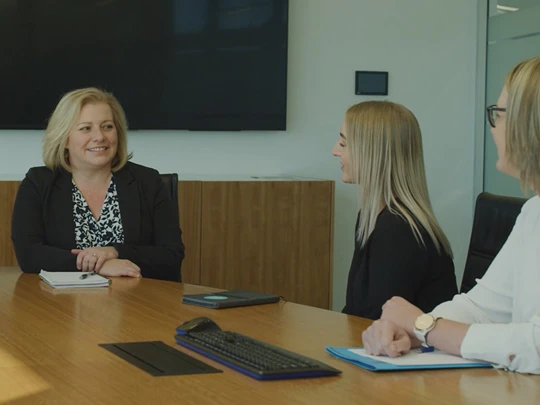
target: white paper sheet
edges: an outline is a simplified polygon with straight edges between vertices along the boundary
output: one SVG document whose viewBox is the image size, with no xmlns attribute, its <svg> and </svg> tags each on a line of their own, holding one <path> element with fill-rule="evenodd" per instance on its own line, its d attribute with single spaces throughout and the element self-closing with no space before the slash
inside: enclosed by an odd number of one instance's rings
<svg viewBox="0 0 540 405">
<path fill-rule="evenodd" d="M 355 354 L 373 359 L 379 361 L 389 363 L 394 365 L 403 366 L 428 365 L 453 364 L 459 364 L 478 363 L 478 361 L 472 361 L 437 350 L 432 352 L 422 353 L 420 349 L 413 349 L 400 357 L 392 358 L 385 356 L 375 356 L 367 354 L 363 348 L 361 349 L 349 349 L 349 351 Z"/>
</svg>

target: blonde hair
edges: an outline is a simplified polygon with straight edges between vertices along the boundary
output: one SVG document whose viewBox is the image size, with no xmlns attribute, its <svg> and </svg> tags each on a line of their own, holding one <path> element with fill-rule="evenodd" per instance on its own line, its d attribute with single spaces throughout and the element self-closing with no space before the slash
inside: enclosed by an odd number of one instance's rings
<svg viewBox="0 0 540 405">
<path fill-rule="evenodd" d="M 117 152 L 112 162 L 112 172 L 116 171 L 122 168 L 133 155 L 127 153 L 127 130 L 128 126 L 125 114 L 119 102 L 112 94 L 96 88 L 83 88 L 66 93 L 58 103 L 49 120 L 43 142 L 43 159 L 45 164 L 49 169 L 53 170 L 61 167 L 68 171 L 72 171 L 66 147 L 69 135 L 79 116 L 82 108 L 85 104 L 105 103 L 109 105 L 113 115 L 113 119 L 117 133 Z"/>
<path fill-rule="evenodd" d="M 509 162 L 520 171 L 521 188 L 527 194 L 532 188 L 536 193 L 540 193 L 540 56 L 520 62 L 507 75 L 505 85 L 508 95 L 506 130 L 506 152 Z"/>
<path fill-rule="evenodd" d="M 420 227 L 424 228 L 432 240 L 438 252 L 441 253 L 441 247 L 448 255 L 452 256 L 450 244 L 433 213 L 428 193 L 423 157 L 423 151 L 420 127 L 413 113 L 402 105 L 385 101 L 368 101 L 351 106 L 346 113 L 345 122 L 347 149 L 351 163 L 353 180 L 359 187 L 360 214 L 357 239 L 363 247 L 374 229 L 382 203 L 394 214 L 401 216 L 408 222 L 417 240 L 425 247 Z"/>
</svg>

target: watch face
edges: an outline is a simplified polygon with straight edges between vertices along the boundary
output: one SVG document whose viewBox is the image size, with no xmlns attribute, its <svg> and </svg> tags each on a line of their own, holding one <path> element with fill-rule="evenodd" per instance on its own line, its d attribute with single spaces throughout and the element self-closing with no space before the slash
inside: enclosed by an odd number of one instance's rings
<svg viewBox="0 0 540 405">
<path fill-rule="evenodd" d="M 433 325 L 434 321 L 434 317 L 428 314 L 423 314 L 416 319 L 415 324 L 415 328 L 419 330 L 424 330 L 429 328 Z"/>
</svg>

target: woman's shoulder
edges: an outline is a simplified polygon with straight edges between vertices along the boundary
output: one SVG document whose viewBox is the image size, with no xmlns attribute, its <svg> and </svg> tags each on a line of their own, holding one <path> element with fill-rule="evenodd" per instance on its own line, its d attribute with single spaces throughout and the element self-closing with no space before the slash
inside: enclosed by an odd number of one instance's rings
<svg viewBox="0 0 540 405">
<path fill-rule="evenodd" d="M 530 216 L 540 216 L 540 197 L 539 195 L 535 195 L 535 196 L 526 201 L 522 208 L 521 212 L 523 215 Z"/>
<path fill-rule="evenodd" d="M 29 181 L 36 184 L 46 184 L 52 181 L 56 176 L 54 171 L 45 166 L 37 166 L 29 169 L 25 177 L 25 182 Z"/>
<path fill-rule="evenodd" d="M 399 240 L 401 244 L 406 241 L 410 243 L 416 243 L 416 239 L 413 231 L 407 220 L 401 215 L 396 212 L 393 212 L 387 208 L 384 208 L 378 216 L 372 233 L 370 237 L 371 243 L 376 242 L 377 245 L 381 243 L 394 243 Z"/>
<path fill-rule="evenodd" d="M 153 188 L 160 178 L 160 174 L 156 169 L 131 162 L 127 162 L 125 166 L 120 169 L 115 175 L 116 175 L 119 181 L 129 182 L 134 180 L 146 188 Z"/>
<path fill-rule="evenodd" d="M 395 230 L 397 229 L 410 230 L 411 228 L 409 223 L 402 214 L 385 207 L 380 213 L 378 217 L 377 216 L 376 227 L 379 230 L 387 230 L 391 228 Z"/>
<path fill-rule="evenodd" d="M 52 176 L 54 172 L 52 170 L 45 166 L 34 166 L 36 167 L 32 167 L 28 170 L 27 175 L 34 176 Z"/>
<path fill-rule="evenodd" d="M 124 167 L 120 170 L 125 170 L 130 172 L 136 177 L 154 177 L 159 175 L 159 172 L 157 170 L 147 166 L 142 165 L 128 161 Z"/>
<path fill-rule="evenodd" d="M 26 174 L 20 185 L 20 189 L 32 189 L 40 195 L 46 195 L 50 190 L 55 188 L 55 186 L 62 188 L 71 183 L 71 177 L 70 173 L 61 168 L 53 169 L 43 166 L 37 166 L 29 169 Z"/>
<path fill-rule="evenodd" d="M 373 238 L 379 242 L 390 243 L 394 244 L 399 243 L 407 246 L 412 249 L 417 247 L 423 249 L 424 249 L 423 243 L 420 243 L 411 225 L 404 215 L 396 211 L 385 208 L 379 215 L 374 229 L 372 234 Z M 422 237 L 428 248 L 434 247 L 430 237 L 424 228 L 416 221 L 417 225 Z M 416 220 L 413 216 L 411 220 Z"/>
<path fill-rule="evenodd" d="M 161 178 L 159 172 L 152 168 L 131 162 L 127 162 L 125 166 L 117 172 L 116 171 L 115 176 L 120 183 L 126 183 L 128 184 L 133 181 L 137 182 L 145 193 L 154 194 L 158 190 L 161 183 Z"/>
<path fill-rule="evenodd" d="M 525 202 L 522 208 L 515 225 L 513 231 L 538 234 L 540 231 L 540 197 L 536 195 Z"/>
</svg>

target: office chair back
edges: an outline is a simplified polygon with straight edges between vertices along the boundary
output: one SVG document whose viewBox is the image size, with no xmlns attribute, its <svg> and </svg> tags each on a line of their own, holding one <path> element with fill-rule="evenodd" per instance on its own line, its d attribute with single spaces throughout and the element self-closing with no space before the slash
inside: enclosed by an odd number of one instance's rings
<svg viewBox="0 0 540 405">
<path fill-rule="evenodd" d="M 523 205 L 528 199 L 495 195 L 483 191 L 477 198 L 476 202 L 472 233 L 461 287 L 461 293 L 467 292 L 475 286 L 477 278 L 482 278 L 491 263 L 506 241 L 514 225 Z"/>
<path fill-rule="evenodd" d="M 166 188 L 170 193 L 174 203 L 175 207 L 175 212 L 177 215 L 176 220 L 179 221 L 178 213 L 179 209 L 178 202 L 178 175 L 175 173 L 168 174 L 160 174 L 162 180 Z"/>
</svg>

